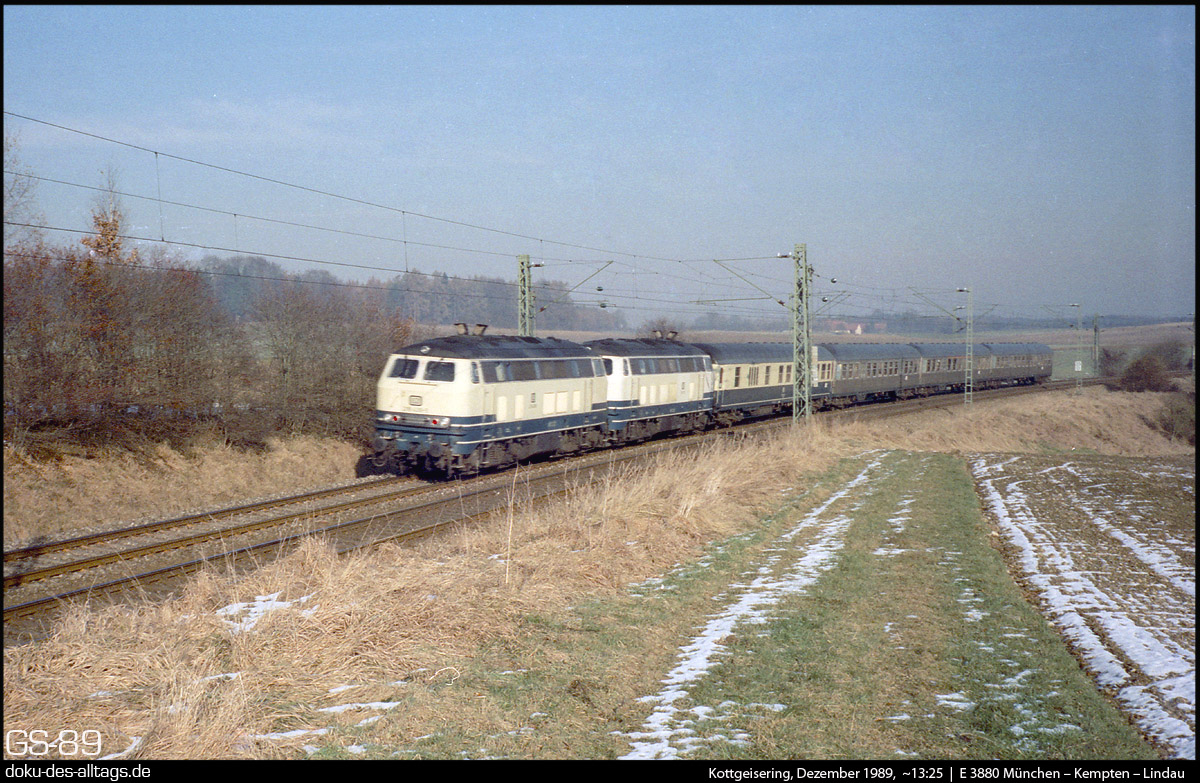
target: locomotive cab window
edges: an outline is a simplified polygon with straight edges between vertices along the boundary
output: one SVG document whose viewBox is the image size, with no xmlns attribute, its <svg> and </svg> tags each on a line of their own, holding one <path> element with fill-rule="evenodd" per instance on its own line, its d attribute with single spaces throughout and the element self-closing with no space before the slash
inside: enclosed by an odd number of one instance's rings
<svg viewBox="0 0 1200 783">
<path fill-rule="evenodd" d="M 455 375 L 454 362 L 429 361 L 426 366 L 424 376 L 424 380 L 430 381 L 449 382 L 453 382 Z"/>
<path fill-rule="evenodd" d="M 401 357 L 395 360 L 389 373 L 389 377 L 393 378 L 412 379 L 416 378 L 419 362 L 419 360 Z"/>
</svg>

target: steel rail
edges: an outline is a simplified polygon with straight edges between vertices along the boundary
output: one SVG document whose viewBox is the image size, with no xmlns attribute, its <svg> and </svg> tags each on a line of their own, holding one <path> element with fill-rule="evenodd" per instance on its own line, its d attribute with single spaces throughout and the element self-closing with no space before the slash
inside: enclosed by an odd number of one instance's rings
<svg viewBox="0 0 1200 783">
<path fill-rule="evenodd" d="M 302 518 L 337 513 L 365 506 L 388 502 L 425 491 L 432 491 L 438 487 L 421 486 L 407 488 L 384 494 L 342 502 L 333 505 L 250 522 L 114 552 L 97 555 L 29 571 L 4 576 L 3 584 L 6 589 L 64 574 L 73 573 L 95 567 L 196 545 L 218 539 L 232 538 L 272 527 L 277 527 Z M 107 542 L 132 535 L 126 530 L 121 530 L 122 535 L 92 543 Z M 370 486 L 377 486 L 385 482 L 375 482 Z M 256 510 L 272 507 L 260 505 Z M 159 532 L 166 527 L 146 532 Z M 313 492 L 309 497 L 321 495 Z"/>
<path fill-rule="evenodd" d="M 3 617 L 5 623 L 37 614 L 74 599 L 114 593 L 125 587 L 138 586 L 195 572 L 207 564 L 223 559 L 231 563 L 274 551 L 279 553 L 308 539 L 322 536 L 331 537 L 373 524 L 379 524 L 417 512 L 436 510 L 438 506 L 461 507 L 464 500 L 488 494 L 501 494 L 509 491 L 506 483 L 494 483 L 387 512 L 333 524 L 322 528 L 203 557 L 151 571 L 133 575 L 4 608 Z M 613 453 L 609 459 L 596 461 L 591 464 L 571 466 L 528 479 L 522 488 L 526 492 L 531 485 L 546 484 L 575 472 L 594 470 L 647 456 L 672 448 L 677 448 L 680 444 L 668 444 L 653 450 L 627 454 Z M 494 506 L 463 516 L 455 516 L 380 537 L 375 537 L 338 550 L 339 554 L 371 546 L 385 541 L 412 537 L 493 513 L 501 506 Z M 574 488 L 565 488 L 528 496 L 533 501 L 568 492 Z"/>
<path fill-rule="evenodd" d="M 320 499 L 332 495 L 359 490 L 365 490 L 400 481 L 405 477 L 390 477 L 373 482 L 330 488 L 288 497 L 261 501 L 178 517 L 110 531 L 104 531 L 23 548 L 4 551 L 4 563 L 39 557 L 47 554 L 149 533 L 158 532 L 180 526 L 201 523 L 224 517 L 234 516 L 279 506 Z"/>
</svg>

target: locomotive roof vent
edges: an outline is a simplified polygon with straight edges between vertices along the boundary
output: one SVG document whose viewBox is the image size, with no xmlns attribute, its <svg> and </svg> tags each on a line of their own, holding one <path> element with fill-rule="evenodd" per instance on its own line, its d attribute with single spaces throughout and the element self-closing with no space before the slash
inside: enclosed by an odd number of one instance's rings
<svg viewBox="0 0 1200 783">
<path fill-rule="evenodd" d="M 473 334 L 477 336 L 482 336 L 486 330 L 488 326 L 487 324 L 480 324 L 476 323 L 474 329 Z"/>
<path fill-rule="evenodd" d="M 460 322 L 453 323 L 458 335 L 468 335 L 468 328 L 466 323 Z"/>
</svg>

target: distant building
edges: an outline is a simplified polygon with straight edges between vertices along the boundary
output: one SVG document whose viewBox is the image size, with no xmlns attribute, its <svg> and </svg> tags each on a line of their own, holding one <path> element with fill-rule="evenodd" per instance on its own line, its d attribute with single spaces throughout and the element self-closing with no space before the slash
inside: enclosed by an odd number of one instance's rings
<svg viewBox="0 0 1200 783">
<path fill-rule="evenodd" d="M 848 334 L 861 335 L 865 333 L 887 333 L 887 322 L 863 322 L 829 319 L 822 319 L 816 325 L 818 330 L 837 334 Z"/>
</svg>

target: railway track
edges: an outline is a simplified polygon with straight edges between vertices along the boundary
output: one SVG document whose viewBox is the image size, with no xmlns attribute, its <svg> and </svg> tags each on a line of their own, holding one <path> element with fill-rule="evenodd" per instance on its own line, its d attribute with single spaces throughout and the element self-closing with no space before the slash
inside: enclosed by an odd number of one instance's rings
<svg viewBox="0 0 1200 783">
<path fill-rule="evenodd" d="M 512 503 L 514 476 L 508 471 L 445 483 L 425 483 L 409 477 L 392 477 L 46 543 L 4 553 L 4 603 L 5 645 L 38 635 L 47 618 L 68 602 L 81 599 L 120 601 L 135 597 L 155 597 L 168 595 L 184 576 L 213 565 L 244 570 L 291 551 L 307 538 L 320 535 L 342 553 L 388 540 L 401 540 L 427 534 L 445 526 L 488 516 Z M 744 437 L 789 426 L 790 419 L 773 419 L 741 426 L 521 467 L 521 497 L 536 503 L 597 480 L 613 468 L 661 451 L 695 447 L 713 437 Z M 821 414 L 855 418 L 891 417 L 922 409 L 962 405 L 961 395 L 945 395 L 880 405 L 852 407 Z M 1014 387 L 977 393 L 982 400 L 1074 386 L 1071 380 L 1034 387 Z"/>
<path fill-rule="evenodd" d="M 116 601 L 164 597 L 177 588 L 179 579 L 209 566 L 245 571 L 294 550 L 305 538 L 324 537 L 340 554 L 387 540 L 400 540 L 425 535 L 449 524 L 467 523 L 509 506 L 515 475 L 510 471 L 446 483 L 426 483 L 407 478 L 394 478 L 275 500 L 63 541 L 6 553 L 5 596 L 5 645 L 38 636 L 46 619 L 66 604 L 75 600 Z M 602 451 L 570 459 L 521 467 L 519 487 L 521 502 L 539 502 L 597 480 L 609 470 L 656 452 L 696 445 L 701 436 L 649 443 L 617 451 Z M 336 501 L 312 508 L 230 524 L 226 520 L 239 514 L 305 504 L 315 499 Z M 144 535 L 159 535 L 185 527 L 189 530 L 157 541 L 138 543 Z M 226 523 L 207 530 L 208 519 L 219 515 Z M 44 566 L 38 558 L 54 555 L 62 561 Z M 94 547 L 111 547 L 118 541 L 121 548 L 96 554 Z M 370 489 L 369 496 L 341 499 L 344 495 L 361 493 Z M 365 516 L 352 516 L 347 512 L 371 509 Z"/>
</svg>

